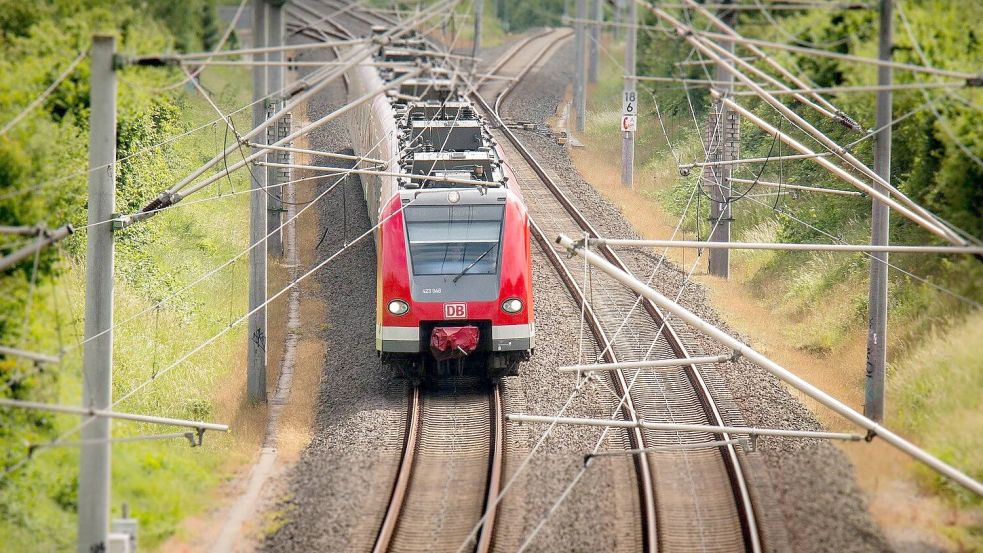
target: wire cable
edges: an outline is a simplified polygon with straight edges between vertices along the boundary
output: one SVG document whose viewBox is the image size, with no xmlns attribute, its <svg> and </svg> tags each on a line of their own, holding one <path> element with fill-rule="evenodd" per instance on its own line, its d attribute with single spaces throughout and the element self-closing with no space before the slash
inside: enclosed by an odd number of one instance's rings
<svg viewBox="0 0 983 553">
<path fill-rule="evenodd" d="M 4 135 L 27 115 L 43 102 L 49 96 L 53 93 L 68 76 L 72 74 L 80 62 L 88 55 L 88 51 L 82 51 L 76 57 L 62 73 L 36 98 L 0 129 L 0 136 Z"/>
<path fill-rule="evenodd" d="M 958 136 L 948 123 L 947 119 L 940 113 L 927 90 L 922 89 L 921 93 L 926 100 L 940 127 L 966 156 L 979 166 L 983 167 L 983 160 L 972 151 Z M 921 47 L 915 35 L 903 8 L 903 2 L 896 2 L 899 15 L 913 48 L 921 60 L 923 65 L 927 67 L 932 67 L 925 53 Z"/>
</svg>

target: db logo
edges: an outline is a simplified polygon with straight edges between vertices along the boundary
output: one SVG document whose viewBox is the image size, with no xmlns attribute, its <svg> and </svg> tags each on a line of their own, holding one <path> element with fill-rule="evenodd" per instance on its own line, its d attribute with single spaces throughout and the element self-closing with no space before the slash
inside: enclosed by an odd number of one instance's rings
<svg viewBox="0 0 983 553">
<path fill-rule="evenodd" d="M 466 304 L 462 303 L 448 303 L 444 305 L 444 317 L 447 319 L 463 319 L 467 317 Z"/>
</svg>

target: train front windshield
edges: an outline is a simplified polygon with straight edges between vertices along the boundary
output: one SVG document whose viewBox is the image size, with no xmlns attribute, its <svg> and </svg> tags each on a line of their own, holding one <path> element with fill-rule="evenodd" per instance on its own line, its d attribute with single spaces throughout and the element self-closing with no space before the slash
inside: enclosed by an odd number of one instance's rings
<svg viewBox="0 0 983 553">
<path fill-rule="evenodd" d="M 413 274 L 418 276 L 431 275 L 445 275 L 456 276 L 464 273 L 470 275 L 497 274 L 504 209 L 502 205 L 450 205 L 446 206 L 410 206 L 404 210 Z"/>
</svg>

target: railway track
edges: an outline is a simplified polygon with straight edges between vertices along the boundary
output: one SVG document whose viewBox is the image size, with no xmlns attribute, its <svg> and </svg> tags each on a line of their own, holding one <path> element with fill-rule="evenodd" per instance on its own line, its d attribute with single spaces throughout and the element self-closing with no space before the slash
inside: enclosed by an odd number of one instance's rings
<svg viewBox="0 0 983 553">
<path fill-rule="evenodd" d="M 460 378 L 440 383 L 436 388 L 410 387 L 403 449 L 386 510 L 372 548 L 373 553 L 457 551 L 479 521 L 485 519 L 475 539 L 466 544 L 477 553 L 487 553 L 492 548 L 497 510 L 496 498 L 501 488 L 505 454 L 504 413 L 502 394 L 498 385 Z M 344 10 L 346 15 L 365 25 L 389 23 L 379 15 L 368 16 L 356 10 Z M 316 29 L 352 39 L 353 33 L 334 21 L 326 20 Z M 306 12 L 317 15 L 323 11 L 345 9 L 342 3 L 320 0 L 321 11 L 301 6 Z"/>
<path fill-rule="evenodd" d="M 373 553 L 416 551 L 424 552 L 457 551 L 479 520 L 485 515 L 485 521 L 475 540 L 467 544 L 475 553 L 488 553 L 493 545 L 496 505 L 495 500 L 500 490 L 504 460 L 504 416 L 500 386 L 466 379 L 456 379 L 440 383 L 436 389 L 413 387 L 410 392 L 404 447 L 388 507 L 373 548 Z"/>
<path fill-rule="evenodd" d="M 468 546 L 481 553 L 492 549 L 496 503 L 504 462 L 504 427 L 501 394 L 497 385 L 488 387 L 457 381 L 436 389 L 411 388 L 403 451 L 390 499 L 372 551 L 456 551 L 490 506 L 486 522 Z M 498 124 L 491 130 L 521 182 L 536 240 L 578 304 L 591 297 L 584 314 L 607 362 L 689 357 L 682 338 L 651 302 L 637 303 L 638 297 L 601 273 L 593 273 L 591 290 L 582 290 L 574 276 L 580 268 L 553 248 L 552 239 L 559 234 L 599 236 L 591 225 L 499 116 L 502 102 L 527 73 L 570 37 L 570 30 L 551 30 L 523 40 L 489 70 L 496 78 L 482 78 L 475 101 L 488 119 Z M 673 451 L 679 445 L 696 445 L 728 438 L 726 434 L 671 433 L 631 429 L 626 441 L 630 449 L 662 448 L 633 456 L 642 522 L 642 544 L 645 551 L 764 551 L 741 459 L 732 445 Z M 629 420 L 659 420 L 704 424 L 723 424 L 721 413 L 697 367 L 691 365 L 657 372 L 618 371 L 610 375 L 612 388 L 624 398 L 620 406 L 620 416 Z M 600 253 L 624 269 L 626 265 L 614 252 L 605 248 Z M 336 3 L 322 0 L 322 5 L 337 7 Z"/>
<path fill-rule="evenodd" d="M 503 101 L 527 72 L 554 50 L 565 37 L 554 33 L 545 33 L 529 41 L 526 47 L 514 49 L 498 69 L 511 77 L 504 88 L 483 85 L 472 95 L 488 119 L 497 122 L 492 131 L 519 180 L 530 214 L 533 235 L 578 304 L 583 304 L 588 293 L 592 296 L 584 311 L 587 322 L 608 362 L 690 357 L 681 336 L 665 319 L 661 312 L 648 301 L 639 303 L 636 295 L 602 273 L 592 271 L 590 291 L 583 290 L 574 276 L 584 269 L 554 249 L 552 240 L 560 234 L 597 237 L 597 231 L 503 121 L 499 111 Z M 671 449 L 728 439 L 726 434 L 663 432 L 635 429 L 628 435 L 631 449 L 660 448 L 634 456 L 642 518 L 642 533 L 645 551 L 761 551 L 765 549 L 744 471 L 744 463 L 733 445 L 695 449 Z M 721 412 L 697 366 L 690 365 L 661 371 L 615 371 L 610 375 L 612 387 L 624 398 L 619 410 L 625 419 L 723 425 Z M 609 248 L 601 248 L 601 254 L 626 271 L 625 262 Z"/>
</svg>

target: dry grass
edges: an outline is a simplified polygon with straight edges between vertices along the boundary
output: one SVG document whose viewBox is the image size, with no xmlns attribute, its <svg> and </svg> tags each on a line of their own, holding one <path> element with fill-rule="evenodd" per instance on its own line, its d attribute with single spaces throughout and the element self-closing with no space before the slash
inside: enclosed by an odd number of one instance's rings
<svg viewBox="0 0 983 553">
<path fill-rule="evenodd" d="M 794 283 L 751 281 L 776 255 L 772 252 L 734 252 L 731 281 L 707 276 L 705 264 L 698 265 L 695 279 L 706 287 L 712 304 L 732 328 L 750 337 L 756 349 L 854 408 L 862 412 L 866 340 L 864 332 L 856 332 L 857 283 L 829 280 L 845 273 L 847 260 L 818 257 L 811 260 L 813 264 L 827 263 L 829 267 L 802 267 Z M 960 466 L 983 467 L 983 443 L 977 443 L 983 434 L 979 389 L 983 389 L 983 371 L 975 351 L 983 337 L 983 315 L 956 326 L 955 342 L 932 338 L 926 339 L 924 349 L 893 369 L 892 396 L 890 425 L 899 425 L 898 410 L 928 412 L 937 426 L 914 438 Z M 912 460 L 876 439 L 873 444 L 839 444 L 855 465 L 857 482 L 867 494 L 872 516 L 895 539 L 926 543 L 950 550 L 979 550 L 978 535 L 983 523 L 981 509 L 960 508 L 926 489 L 911 477 L 921 471 Z M 608 124 L 609 110 L 602 109 L 588 113 L 588 130 L 576 136 L 587 148 L 570 152 L 579 173 L 618 208 L 643 238 L 668 239 L 678 220 L 661 204 L 664 193 L 677 178 L 674 159 L 668 156 L 637 160 L 634 191 L 620 185 L 620 153 L 617 129 Z M 831 429 L 854 430 L 850 424 L 802 395 L 792 391 Z M 750 241 L 773 241 L 778 223 L 766 221 L 741 238 Z M 694 261 L 695 251 L 671 250 L 668 257 L 687 269 Z M 822 310 L 803 308 L 802 294 L 821 298 Z M 926 371 L 938 371 L 934 378 L 928 379 L 930 392 L 924 391 Z"/>
<path fill-rule="evenodd" d="M 218 419 L 230 421 L 230 455 L 222 470 L 229 478 L 210 492 L 204 502 L 212 508 L 201 515 L 186 518 L 173 537 L 160 547 L 160 551 L 183 553 L 208 551 L 217 531 L 229 515 L 229 511 L 242 495 L 264 439 L 267 427 L 267 403 L 251 404 L 246 397 L 245 344 L 238 346 L 234 364 L 213 399 Z M 312 280 L 301 283 L 301 338 L 295 353 L 296 365 L 287 408 L 282 411 L 277 434 L 278 475 L 293 462 L 309 442 L 325 345 L 317 336 L 325 311 L 321 302 L 310 299 L 311 294 L 306 294 L 317 284 Z M 271 392 L 276 389 L 285 345 L 288 296 L 284 296 L 268 305 L 268 358 L 267 389 Z M 311 266 L 317 223 L 316 209 L 312 208 L 298 218 L 299 261 L 300 267 Z M 283 289 L 290 281 L 285 261 L 270 261 L 267 287 L 274 292 Z M 242 546 L 251 551 L 267 524 L 260 513 L 244 525 Z M 267 483 L 262 501 L 270 501 L 281 493 L 281 484 L 275 480 Z M 312 200 L 312 186 L 297 186 L 297 202 Z M 298 109 L 292 114 L 299 124 L 305 117 L 305 110 Z M 296 155 L 296 163 L 308 163 L 306 156 Z M 302 138 L 296 145 L 301 148 L 309 147 Z"/>
</svg>

